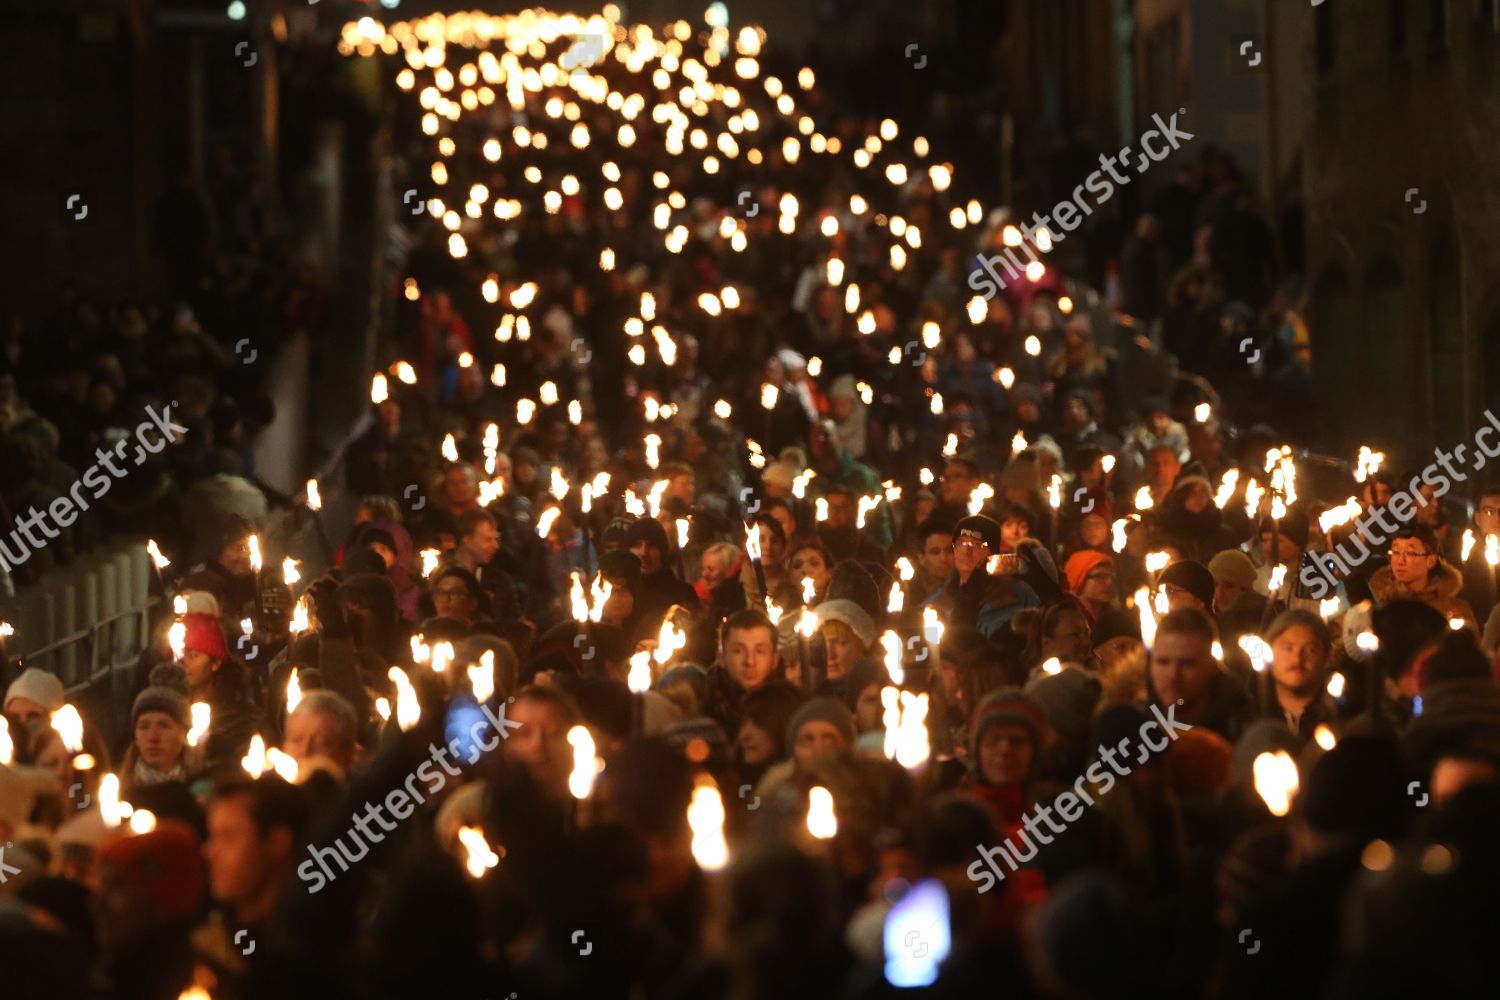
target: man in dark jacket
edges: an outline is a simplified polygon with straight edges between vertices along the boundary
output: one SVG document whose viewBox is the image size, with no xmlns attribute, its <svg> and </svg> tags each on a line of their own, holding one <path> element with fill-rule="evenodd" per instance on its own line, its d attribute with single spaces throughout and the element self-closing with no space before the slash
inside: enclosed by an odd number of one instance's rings
<svg viewBox="0 0 1500 1000">
<path fill-rule="evenodd" d="M 632 531 L 630 548 L 640 561 L 641 573 L 636 590 L 635 619 L 640 630 L 653 634 L 660 626 L 661 620 L 675 603 L 688 608 L 696 608 L 698 604 L 697 594 L 691 585 L 679 579 L 673 571 L 667 558 L 670 547 L 665 530 L 655 518 L 644 517 L 637 520 Z"/>
<path fill-rule="evenodd" d="M 1022 608 L 1040 606 L 1039 598 L 1025 583 L 1007 574 L 1007 569 L 992 576 L 986 568 L 992 554 L 998 553 L 1000 546 L 1000 527 L 993 519 L 983 515 L 971 515 L 958 522 L 953 534 L 954 571 L 945 584 L 923 602 L 923 607 L 933 607 L 946 626 L 963 625 L 977 629 L 989 639 L 1007 624 L 1014 613 Z"/>
</svg>

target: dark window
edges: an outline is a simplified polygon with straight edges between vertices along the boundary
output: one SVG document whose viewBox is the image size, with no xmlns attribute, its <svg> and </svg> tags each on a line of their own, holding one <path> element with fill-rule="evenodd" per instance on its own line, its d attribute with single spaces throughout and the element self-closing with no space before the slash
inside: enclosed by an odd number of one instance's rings
<svg viewBox="0 0 1500 1000">
<path fill-rule="evenodd" d="M 1319 73 L 1327 73 L 1333 69 L 1335 50 L 1333 4 L 1325 2 L 1314 8 L 1314 25 L 1317 69 Z"/>
<path fill-rule="evenodd" d="M 1428 30 L 1428 40 L 1429 48 L 1433 51 L 1439 51 L 1448 49 L 1448 0 L 1429 0 L 1430 8 L 1430 14 Z"/>
</svg>

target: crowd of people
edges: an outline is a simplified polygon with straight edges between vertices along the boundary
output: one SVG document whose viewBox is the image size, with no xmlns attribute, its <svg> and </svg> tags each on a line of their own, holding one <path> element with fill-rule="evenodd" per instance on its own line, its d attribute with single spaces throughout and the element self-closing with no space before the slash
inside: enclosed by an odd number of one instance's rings
<svg viewBox="0 0 1500 1000">
<path fill-rule="evenodd" d="M 755 32 L 618 29 L 616 53 L 580 68 L 526 16 L 419 26 L 349 26 L 347 55 L 407 54 L 394 85 L 417 103 L 409 161 L 428 201 L 393 295 L 404 309 L 386 367 L 372 378 L 370 425 L 344 452 L 342 488 L 358 500 L 353 525 L 326 555 L 282 552 L 250 511 L 217 508 L 162 578 L 173 603 L 141 660 L 122 746 L 35 666 L 8 683 L 0 741 L 0 897 L 0 978 L 7 996 L 426 996 L 875 997 L 920 987 L 940 996 L 1490 995 L 1500 977 L 1491 948 L 1500 802 L 1500 605 L 1490 551 L 1500 551 L 1500 486 L 1478 488 L 1472 512 L 1367 453 L 1316 494 L 1286 431 L 1256 423 L 1267 373 L 1305 380 L 1305 330 L 1263 285 L 1271 322 L 1295 327 L 1272 365 L 1223 365 L 1254 316 L 1164 326 L 1170 350 L 1049 265 L 988 301 L 969 294 L 975 254 L 1017 244 L 1012 217 L 977 204 L 909 126 L 839 112 L 810 69 L 778 64 Z M 1363 551 L 1312 591 L 1327 552 Z M 1420 502 L 1392 512 L 1392 493 L 1411 482 Z M 502 60 L 481 43 L 514 32 Z M 1369 517 L 1400 522 L 1377 541 Z"/>
</svg>

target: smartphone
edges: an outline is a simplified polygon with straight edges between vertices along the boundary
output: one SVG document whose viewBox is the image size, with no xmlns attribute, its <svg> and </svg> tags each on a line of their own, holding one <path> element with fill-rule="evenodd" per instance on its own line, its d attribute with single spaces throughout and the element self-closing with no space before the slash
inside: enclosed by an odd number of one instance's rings
<svg viewBox="0 0 1500 1000">
<path fill-rule="evenodd" d="M 990 571 L 992 575 L 1015 575 L 1021 571 L 1021 558 L 1019 553 L 999 553 L 992 558 L 992 565 Z"/>
<path fill-rule="evenodd" d="M 447 709 L 444 727 L 445 746 L 453 748 L 457 743 L 455 757 L 457 761 L 467 762 L 477 760 L 482 754 L 484 748 L 476 743 L 476 735 L 487 737 L 492 727 L 478 705 L 470 698 L 461 695 L 452 698 Z"/>
<path fill-rule="evenodd" d="M 884 925 L 885 977 L 891 985 L 900 988 L 929 987 L 938 977 L 940 964 L 947 958 L 951 947 L 948 893 L 942 883 L 935 879 L 925 879 L 913 885 L 888 913 Z"/>
</svg>

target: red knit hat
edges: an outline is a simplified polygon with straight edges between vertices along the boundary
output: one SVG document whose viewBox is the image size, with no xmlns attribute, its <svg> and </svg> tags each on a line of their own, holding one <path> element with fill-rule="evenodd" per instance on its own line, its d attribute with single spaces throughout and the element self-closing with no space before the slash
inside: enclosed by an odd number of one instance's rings
<svg viewBox="0 0 1500 1000">
<path fill-rule="evenodd" d="M 184 650 L 204 653 L 218 660 L 228 660 L 230 655 L 222 629 L 215 617 L 205 613 L 187 613 L 180 618 L 186 629 Z"/>
<path fill-rule="evenodd" d="M 138 835 L 123 833 L 101 847 L 98 863 L 111 866 L 129 878 L 145 895 L 159 906 L 164 916 L 169 919 L 191 918 L 197 913 L 203 893 L 205 882 L 197 836 L 188 824 L 176 819 L 161 819 L 152 831 Z"/>
<path fill-rule="evenodd" d="M 1102 563 L 1113 563 L 1112 557 L 1091 549 L 1085 549 L 1074 553 L 1065 563 L 1064 571 L 1069 591 L 1074 594 L 1080 593 L 1087 576 L 1094 568 Z"/>
</svg>

